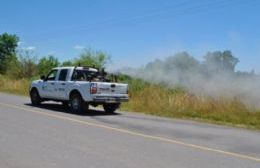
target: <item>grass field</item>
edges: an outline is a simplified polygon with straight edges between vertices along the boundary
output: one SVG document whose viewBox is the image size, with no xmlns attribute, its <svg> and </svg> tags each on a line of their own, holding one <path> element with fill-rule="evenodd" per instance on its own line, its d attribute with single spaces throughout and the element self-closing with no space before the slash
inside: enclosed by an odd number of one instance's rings
<svg viewBox="0 0 260 168">
<path fill-rule="evenodd" d="M 246 106 L 242 103 L 237 100 L 226 99 L 222 97 L 218 98 L 212 98 L 192 95 L 179 88 L 173 89 L 168 89 L 162 86 L 149 84 L 140 80 L 126 80 L 130 87 L 130 100 L 128 103 L 124 103 L 121 107 L 121 110 L 140 112 L 160 116 L 174 118 L 180 118 L 197 120 L 207 122 L 234 126 L 253 129 L 260 129 L 260 111 L 250 108 Z M 28 89 L 30 84 L 30 80 L 26 79 L 20 79 L 18 80 L 9 78 L 4 76 L 0 76 L 0 91 L 12 93 L 22 95 L 28 95 Z"/>
<path fill-rule="evenodd" d="M 28 95 L 28 91 L 30 83 L 30 80 L 26 79 L 22 79 L 16 80 L 18 79 L 12 79 L 8 77 L 1 75 L 0 76 L 0 91 L 11 93 L 22 95 Z"/>
<path fill-rule="evenodd" d="M 234 126 L 248 128 L 256 129 L 260 129 L 260 111 L 246 106 L 238 100 L 235 99 L 233 100 L 223 98 L 225 97 L 213 98 L 193 95 L 186 92 L 180 88 L 172 89 L 168 89 L 164 87 L 156 85 L 152 85 L 139 80 L 127 81 L 130 85 L 130 101 L 127 103 L 122 105 L 122 110 L 130 111 L 141 112 L 154 115 L 175 118 L 180 118 L 197 120 L 207 122 Z"/>
</svg>

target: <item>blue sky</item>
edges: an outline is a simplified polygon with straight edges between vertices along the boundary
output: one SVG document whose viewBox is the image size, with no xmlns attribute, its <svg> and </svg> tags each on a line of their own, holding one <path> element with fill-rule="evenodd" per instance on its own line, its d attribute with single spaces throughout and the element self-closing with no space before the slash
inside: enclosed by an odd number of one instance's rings
<svg viewBox="0 0 260 168">
<path fill-rule="evenodd" d="M 103 50 L 110 54 L 113 62 L 109 67 L 116 68 L 127 66 L 138 67 L 157 58 L 164 58 L 177 52 L 186 51 L 199 60 L 209 51 L 230 49 L 240 60 L 237 70 L 249 70 L 254 69 L 260 73 L 260 1 L 256 0 L 231 0 L 227 1 L 221 0 L 110 0 L 46 0 L 42 1 L 30 0 L 0 0 L 1 4 L 0 9 L 0 33 L 6 32 L 17 34 L 20 38 L 20 48 L 26 48 L 34 51 L 39 57 L 50 54 L 54 55 L 63 61 L 74 58 L 79 55 L 82 48 L 84 47 Z"/>
</svg>

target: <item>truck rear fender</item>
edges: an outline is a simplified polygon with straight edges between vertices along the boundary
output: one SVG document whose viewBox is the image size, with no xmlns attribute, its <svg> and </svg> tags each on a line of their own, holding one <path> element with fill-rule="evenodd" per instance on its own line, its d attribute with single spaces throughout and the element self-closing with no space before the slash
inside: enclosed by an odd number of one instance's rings
<svg viewBox="0 0 260 168">
<path fill-rule="evenodd" d="M 89 87 L 89 83 L 84 84 L 80 83 L 82 84 L 74 84 L 71 88 L 67 89 L 71 91 L 68 92 L 68 97 L 70 97 L 72 92 L 74 91 L 78 91 L 76 92 L 80 93 L 81 97 L 85 100 L 83 101 L 88 101 L 90 100 Z"/>
<path fill-rule="evenodd" d="M 81 93 L 76 89 L 74 89 L 70 91 L 69 98 L 70 99 L 73 94 L 78 94 L 82 97 Z"/>
</svg>

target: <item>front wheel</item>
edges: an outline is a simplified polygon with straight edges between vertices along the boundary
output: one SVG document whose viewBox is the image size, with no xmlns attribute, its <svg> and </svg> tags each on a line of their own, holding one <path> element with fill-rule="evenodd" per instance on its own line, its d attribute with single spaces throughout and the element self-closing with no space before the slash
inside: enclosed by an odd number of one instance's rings
<svg viewBox="0 0 260 168">
<path fill-rule="evenodd" d="M 30 97 L 32 105 L 36 106 L 41 104 L 41 99 L 37 90 L 36 89 L 32 89 L 30 93 Z"/>
<path fill-rule="evenodd" d="M 79 94 L 73 94 L 70 99 L 70 107 L 72 112 L 75 113 L 80 113 L 84 112 L 88 110 L 88 104 L 85 103 L 82 98 Z"/>
<path fill-rule="evenodd" d="M 119 108 L 120 104 L 104 104 L 103 107 L 106 113 L 113 113 Z"/>
</svg>

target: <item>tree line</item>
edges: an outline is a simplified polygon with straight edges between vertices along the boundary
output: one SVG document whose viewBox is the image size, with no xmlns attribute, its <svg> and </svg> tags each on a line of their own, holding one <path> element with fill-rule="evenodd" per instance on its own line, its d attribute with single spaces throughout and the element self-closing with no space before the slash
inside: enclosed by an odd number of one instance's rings
<svg viewBox="0 0 260 168">
<path fill-rule="evenodd" d="M 0 35 L 0 74 L 16 78 L 30 78 L 48 73 L 51 68 L 59 66 L 75 66 L 79 65 L 90 66 L 98 68 L 104 68 L 111 60 L 109 55 L 103 51 L 90 49 L 85 49 L 76 57 L 62 62 L 56 57 L 52 55 L 43 56 L 38 59 L 38 57 L 33 51 L 19 48 L 18 44 L 20 39 L 17 35 L 13 34 L 4 33 Z M 136 70 L 127 69 L 126 74 L 133 73 L 138 74 L 133 76 L 139 76 L 153 80 L 164 81 L 164 80 L 168 81 L 169 76 L 176 81 L 181 81 L 187 79 L 185 76 L 196 73 L 197 74 L 205 76 L 215 76 L 215 74 L 226 74 L 235 73 L 241 75 L 248 76 L 254 73 L 242 72 L 235 72 L 235 67 L 240 60 L 234 56 L 231 51 L 227 50 L 225 51 L 219 51 L 209 52 L 202 58 L 204 58 L 202 62 L 197 60 L 186 52 L 179 53 L 162 60 L 158 59 L 149 63 L 143 68 Z M 177 80 L 172 77 L 178 77 Z"/>
<path fill-rule="evenodd" d="M 105 67 L 110 60 L 110 56 L 106 53 L 100 50 L 86 49 L 83 50 L 80 55 L 75 58 L 61 62 L 60 62 L 58 58 L 53 55 L 42 56 L 39 60 L 38 57 L 33 51 L 24 49 L 19 49 L 18 43 L 20 39 L 17 35 L 13 34 L 4 33 L 0 35 L 0 74 L 9 76 L 15 78 L 30 78 L 48 73 L 50 69 L 59 66 L 74 66 L 81 65 L 94 67 L 99 69 Z"/>
</svg>

